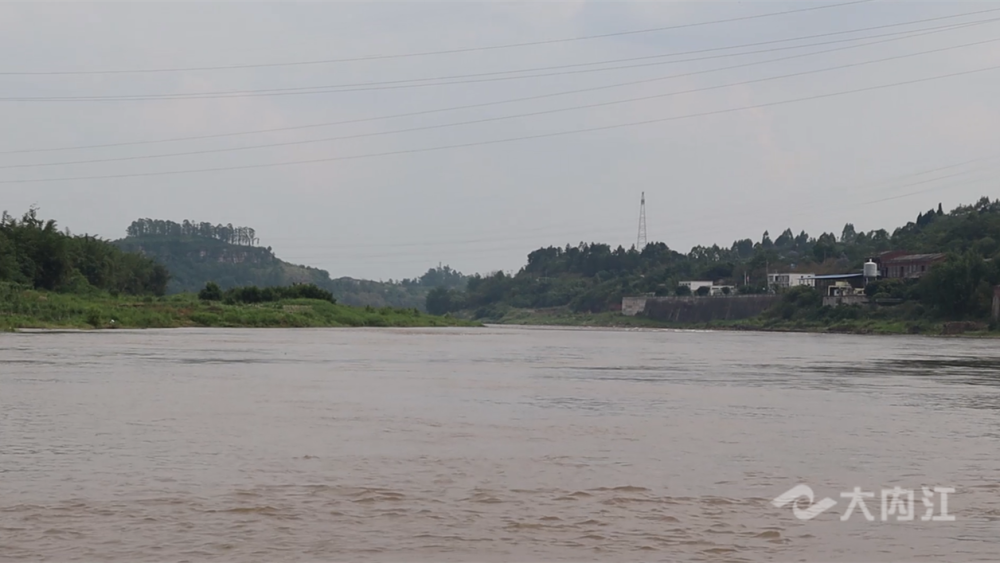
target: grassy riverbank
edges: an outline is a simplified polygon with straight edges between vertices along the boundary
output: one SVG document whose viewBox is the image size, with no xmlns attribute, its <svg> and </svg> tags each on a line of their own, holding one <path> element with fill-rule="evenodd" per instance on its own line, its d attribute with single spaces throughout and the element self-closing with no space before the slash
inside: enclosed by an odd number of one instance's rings
<svg viewBox="0 0 1000 563">
<path fill-rule="evenodd" d="M 28 290 L 24 291 L 8 291 L 0 297 L 0 330 L 8 331 L 23 328 L 44 328 L 52 329 L 218 327 L 408 327 L 479 326 L 478 322 L 428 315 L 413 309 L 351 307 L 314 299 L 291 299 L 259 304 L 226 304 L 199 300 L 193 294 L 183 294 L 166 297 L 116 297 L 106 294 L 81 295 Z"/>
<path fill-rule="evenodd" d="M 545 309 L 510 309 L 502 317 L 484 321 L 490 323 L 516 325 L 599 327 L 628 328 L 654 328 L 708 330 L 827 333 L 834 334 L 913 335 L 951 335 L 1000 337 L 1000 333 L 988 330 L 987 326 L 980 323 L 969 324 L 926 321 L 910 321 L 894 319 L 847 319 L 834 322 L 815 322 L 796 320 L 788 320 L 760 317 L 737 321 L 716 321 L 704 323 L 674 323 L 657 321 L 643 317 L 629 317 L 617 312 L 591 313 L 575 313 L 563 308 Z"/>
</svg>

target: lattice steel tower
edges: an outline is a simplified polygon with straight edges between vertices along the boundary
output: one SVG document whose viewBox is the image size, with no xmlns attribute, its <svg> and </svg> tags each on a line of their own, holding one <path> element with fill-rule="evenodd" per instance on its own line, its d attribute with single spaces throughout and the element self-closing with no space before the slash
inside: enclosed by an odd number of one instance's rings
<svg viewBox="0 0 1000 563">
<path fill-rule="evenodd" d="M 644 192 L 642 192 L 640 207 L 639 218 L 637 241 L 636 250 L 640 252 L 644 249 L 647 244 L 646 222 L 645 207 L 645 201 Z"/>
</svg>

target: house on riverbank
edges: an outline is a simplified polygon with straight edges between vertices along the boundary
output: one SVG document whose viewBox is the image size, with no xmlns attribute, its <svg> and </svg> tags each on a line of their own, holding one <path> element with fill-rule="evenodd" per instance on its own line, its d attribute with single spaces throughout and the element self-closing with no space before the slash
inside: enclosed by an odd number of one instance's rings
<svg viewBox="0 0 1000 563">
<path fill-rule="evenodd" d="M 933 265 L 946 260 L 946 255 L 942 253 L 913 254 L 902 251 L 892 251 L 880 254 L 875 260 L 878 265 L 880 277 L 884 279 L 917 279 L 923 276 Z"/>
<path fill-rule="evenodd" d="M 786 289 L 794 287 L 805 286 L 815 286 L 815 274 L 811 273 L 770 273 L 768 276 L 768 287 L 774 290 Z"/>
</svg>

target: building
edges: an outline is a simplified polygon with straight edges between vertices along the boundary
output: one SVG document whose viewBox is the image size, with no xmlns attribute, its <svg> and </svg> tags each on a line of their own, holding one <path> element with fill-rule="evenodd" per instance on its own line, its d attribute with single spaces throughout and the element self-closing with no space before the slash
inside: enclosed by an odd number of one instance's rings
<svg viewBox="0 0 1000 563">
<path fill-rule="evenodd" d="M 815 286 L 825 297 L 858 294 L 863 294 L 865 285 L 865 279 L 863 273 L 852 273 L 848 274 L 819 275 L 814 277 Z"/>
<path fill-rule="evenodd" d="M 685 286 L 690 289 L 692 295 L 697 295 L 700 288 L 707 288 L 707 295 L 715 296 L 736 295 L 736 287 L 731 285 L 724 285 L 711 281 L 693 281 L 679 281 L 677 286 Z"/>
<path fill-rule="evenodd" d="M 700 288 L 704 287 L 709 289 L 710 292 L 712 286 L 715 285 L 713 281 L 679 281 L 677 286 L 685 286 L 690 289 L 692 294 L 695 294 Z"/>
<path fill-rule="evenodd" d="M 946 259 L 946 255 L 941 253 L 919 254 L 905 254 L 897 252 L 883 254 L 879 256 L 879 267 L 881 277 L 887 279 L 914 279 L 919 278 L 927 272 L 933 265 Z"/>
<path fill-rule="evenodd" d="M 768 287 L 774 289 L 786 289 L 791 287 L 804 286 L 815 287 L 815 274 L 811 273 L 774 273 L 768 275 Z"/>
<path fill-rule="evenodd" d="M 710 295 L 714 296 L 737 295 L 737 290 L 736 286 L 730 285 L 712 285 L 710 289 Z"/>
</svg>

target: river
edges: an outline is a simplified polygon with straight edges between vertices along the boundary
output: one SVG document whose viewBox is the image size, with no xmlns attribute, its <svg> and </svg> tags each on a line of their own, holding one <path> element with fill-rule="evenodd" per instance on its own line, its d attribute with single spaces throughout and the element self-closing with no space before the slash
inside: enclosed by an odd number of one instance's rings
<svg viewBox="0 0 1000 563">
<path fill-rule="evenodd" d="M 493 328 L 478 329 L 169 330 L 0 334 L 0 561 L 514 561 L 837 561 L 996 560 L 1000 548 L 1000 350 L 992 340 L 674 331 Z M 838 504 L 808 521 L 770 501 L 800 483 Z M 882 488 L 916 489 L 914 520 L 882 519 Z M 932 514 L 940 518 L 943 496 L 954 521 L 924 520 L 923 486 L 955 489 L 931 497 Z M 864 499 L 873 521 L 856 508 L 844 522 L 853 488 L 875 494 Z"/>
</svg>

